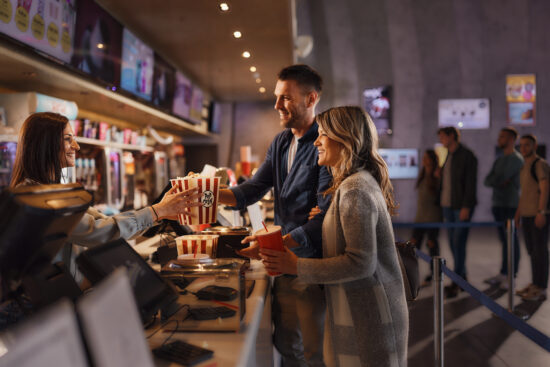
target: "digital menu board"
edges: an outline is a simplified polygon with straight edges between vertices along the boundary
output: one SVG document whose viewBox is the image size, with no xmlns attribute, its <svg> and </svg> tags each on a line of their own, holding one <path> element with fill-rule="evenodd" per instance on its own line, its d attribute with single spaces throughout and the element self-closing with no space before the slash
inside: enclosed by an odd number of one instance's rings
<svg viewBox="0 0 550 367">
<path fill-rule="evenodd" d="M 154 64 L 154 59 L 153 50 L 131 33 L 128 29 L 124 28 L 123 32 L 121 74 L 121 88 L 129 92 L 146 100 L 150 101 L 152 96 L 152 87 Z"/>
<path fill-rule="evenodd" d="M 198 124 L 202 121 L 203 100 L 204 98 L 202 90 L 198 86 L 194 85 L 192 89 L 192 99 L 189 117 L 191 121 Z"/>
<path fill-rule="evenodd" d="M 120 70 L 122 38 L 123 26 L 111 16 L 93 0 L 79 0 L 75 33 L 74 52 L 71 63 L 75 67 L 101 80 L 114 86 L 120 86 Z"/>
<path fill-rule="evenodd" d="M 178 71 L 176 73 L 176 81 L 172 112 L 179 117 L 185 118 L 189 118 L 192 100 L 192 92 L 193 88 L 190 80 L 184 75 Z"/>
<path fill-rule="evenodd" d="M 155 105 L 167 111 L 171 112 L 175 89 L 175 70 L 172 66 L 156 53 L 155 52 L 153 83 L 152 100 Z"/>
<path fill-rule="evenodd" d="M 76 12 L 75 7 L 75 0 L 0 0 L 0 32 L 25 44 L 67 63 L 70 62 L 73 52 L 73 42 Z"/>
<path fill-rule="evenodd" d="M 379 153 L 386 163 L 388 167 L 389 175 L 390 179 L 415 179 L 418 175 L 418 168 L 419 164 L 418 157 L 418 149 L 378 149 Z"/>
</svg>

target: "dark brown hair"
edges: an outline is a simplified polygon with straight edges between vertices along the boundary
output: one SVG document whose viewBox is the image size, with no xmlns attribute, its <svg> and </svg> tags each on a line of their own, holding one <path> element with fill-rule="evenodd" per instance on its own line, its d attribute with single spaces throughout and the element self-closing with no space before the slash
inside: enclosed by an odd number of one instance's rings
<svg viewBox="0 0 550 367">
<path fill-rule="evenodd" d="M 430 149 L 426 150 L 425 154 L 427 154 L 429 158 L 433 165 L 433 170 L 430 178 L 431 180 L 435 180 L 435 174 L 438 168 L 439 164 L 438 156 L 437 155 L 433 149 Z M 422 180 L 424 179 L 426 175 L 426 171 L 425 166 L 422 166 L 422 168 L 419 176 L 416 183 L 416 187 L 418 188 Z"/>
<path fill-rule="evenodd" d="M 517 130 L 515 128 L 511 127 L 505 127 L 501 129 L 502 132 L 506 132 L 512 136 L 515 142 L 516 139 L 517 141 L 518 134 Z"/>
<path fill-rule="evenodd" d="M 333 176 L 332 185 L 324 194 L 331 194 L 335 192 L 344 179 L 362 169 L 368 171 L 376 180 L 380 188 L 390 215 L 396 214 L 397 204 L 394 199 L 393 192 L 393 187 L 390 180 L 387 165 L 378 152 L 378 136 L 375 125 L 370 117 L 362 108 L 354 106 L 343 106 L 329 109 L 316 117 L 316 121 L 325 132 L 329 138 L 339 143 L 343 146 L 340 159 L 337 167 L 328 167 Z"/>
<path fill-rule="evenodd" d="M 294 80 L 299 86 L 304 87 L 310 90 L 312 89 L 320 94 L 322 90 L 322 85 L 323 83 L 322 78 L 319 73 L 309 66 L 304 64 L 297 64 L 286 67 L 280 71 L 278 75 L 278 79 L 282 81 L 290 80 Z"/>
<path fill-rule="evenodd" d="M 537 139 L 535 135 L 531 134 L 527 134 L 522 136 L 521 135 L 521 139 L 526 139 L 531 140 L 534 145 L 538 144 L 537 143 Z"/>
<path fill-rule="evenodd" d="M 443 133 L 448 136 L 453 136 L 456 142 L 459 142 L 460 140 L 460 133 L 458 129 L 452 126 L 446 126 L 448 127 L 443 127 L 438 129 L 438 134 Z"/>
<path fill-rule="evenodd" d="M 22 126 L 17 149 L 15 162 L 10 186 L 14 187 L 28 179 L 40 184 L 46 184 L 59 183 L 61 179 L 61 173 L 62 165 L 60 152 L 64 151 L 63 138 L 63 132 L 68 122 L 68 118 L 56 113 L 43 112 L 30 115 L 25 121 Z"/>
</svg>

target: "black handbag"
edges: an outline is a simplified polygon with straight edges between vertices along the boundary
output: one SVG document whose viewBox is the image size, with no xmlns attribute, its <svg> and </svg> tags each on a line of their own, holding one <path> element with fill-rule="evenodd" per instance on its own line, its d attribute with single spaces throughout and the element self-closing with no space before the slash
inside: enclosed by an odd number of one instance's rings
<svg viewBox="0 0 550 367">
<path fill-rule="evenodd" d="M 410 303 L 414 301 L 418 296 L 420 288 L 420 282 L 418 258 L 415 245 L 408 241 L 406 242 L 396 242 L 397 252 L 403 278 L 407 302 Z"/>
</svg>

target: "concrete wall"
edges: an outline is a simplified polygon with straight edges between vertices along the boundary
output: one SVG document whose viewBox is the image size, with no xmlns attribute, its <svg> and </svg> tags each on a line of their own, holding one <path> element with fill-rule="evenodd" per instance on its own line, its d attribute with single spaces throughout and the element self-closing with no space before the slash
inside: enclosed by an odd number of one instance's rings
<svg viewBox="0 0 550 367">
<path fill-rule="evenodd" d="M 421 152 L 437 143 L 437 103 L 440 98 L 489 98 L 491 102 L 491 129 L 463 131 L 463 142 L 475 152 L 479 160 L 478 177 L 478 204 L 474 220 L 491 220 L 490 207 L 491 191 L 482 185 L 483 178 L 489 170 L 494 158 L 496 138 L 500 129 L 506 125 L 505 74 L 537 73 L 537 127 L 519 129 L 520 134 L 535 133 L 543 144 L 550 139 L 550 127 L 546 122 L 550 114 L 550 104 L 546 86 L 550 81 L 550 2 L 546 0 L 343 0 L 297 0 L 298 34 L 311 34 L 315 40 L 312 55 L 299 61 L 313 65 L 325 78 L 325 90 L 320 105 L 320 111 L 333 105 L 361 104 L 361 92 L 368 87 L 391 85 L 393 89 L 393 135 L 381 138 L 382 147 L 405 148 L 418 148 Z M 401 205 L 399 221 L 412 221 L 416 208 L 416 194 L 413 180 L 394 180 L 397 198 Z"/>
</svg>

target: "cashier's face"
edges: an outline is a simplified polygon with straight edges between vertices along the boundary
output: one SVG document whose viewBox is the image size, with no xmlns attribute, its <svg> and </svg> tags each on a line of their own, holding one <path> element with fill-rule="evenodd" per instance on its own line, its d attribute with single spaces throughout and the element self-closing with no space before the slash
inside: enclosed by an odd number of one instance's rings
<svg viewBox="0 0 550 367">
<path fill-rule="evenodd" d="M 342 144 L 334 140 L 329 138 L 325 131 L 319 126 L 318 132 L 319 136 L 314 143 L 318 150 L 318 164 L 320 165 L 336 167 L 339 163 L 341 155 L 341 151 L 343 148 Z"/>
<path fill-rule="evenodd" d="M 278 111 L 280 118 L 280 124 L 285 128 L 300 128 L 307 125 L 308 94 L 304 92 L 302 88 L 293 80 L 278 80 L 275 89 L 276 102 L 274 108 Z"/>
<path fill-rule="evenodd" d="M 77 152 L 80 148 L 78 144 L 75 139 L 73 129 L 68 122 L 63 132 L 63 142 L 64 150 L 61 158 L 62 168 L 71 167 L 75 167 L 76 150 Z"/>
</svg>

